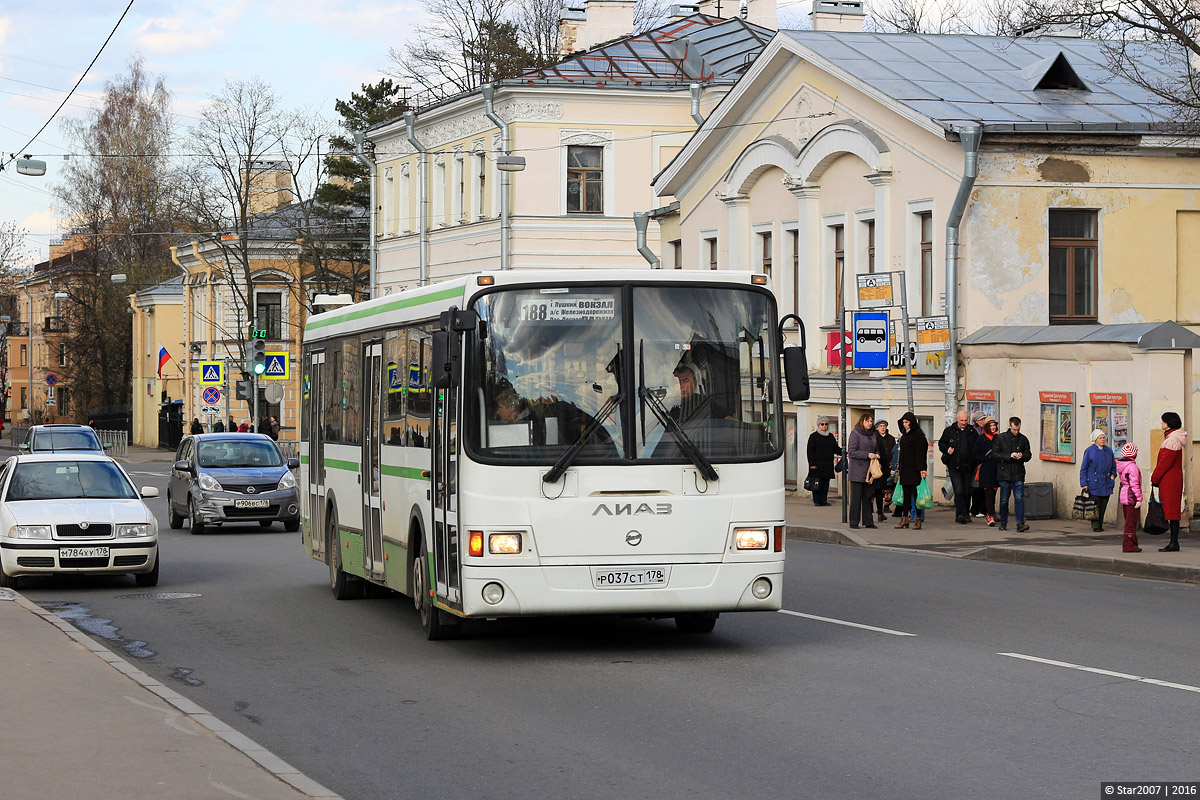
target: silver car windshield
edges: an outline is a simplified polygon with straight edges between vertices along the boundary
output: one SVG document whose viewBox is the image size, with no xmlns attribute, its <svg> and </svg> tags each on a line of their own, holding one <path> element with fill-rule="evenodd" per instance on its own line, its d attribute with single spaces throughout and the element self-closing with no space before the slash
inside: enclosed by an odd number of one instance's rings
<svg viewBox="0 0 1200 800">
<path fill-rule="evenodd" d="M 119 468 L 111 462 L 95 461 L 39 461 L 20 463 L 16 466 L 4 501 L 15 501 L 90 498 L 103 499 L 134 499 L 139 496 Z"/>
<path fill-rule="evenodd" d="M 272 442 L 260 440 L 217 440 L 213 441 L 198 441 L 197 446 L 197 458 L 199 467 L 222 469 L 268 467 L 277 467 L 283 464 L 280 452 Z"/>
<path fill-rule="evenodd" d="M 34 432 L 31 449 L 35 452 L 70 451 L 102 451 L 103 449 L 96 435 L 90 431 L 76 430 L 39 430 Z"/>
</svg>

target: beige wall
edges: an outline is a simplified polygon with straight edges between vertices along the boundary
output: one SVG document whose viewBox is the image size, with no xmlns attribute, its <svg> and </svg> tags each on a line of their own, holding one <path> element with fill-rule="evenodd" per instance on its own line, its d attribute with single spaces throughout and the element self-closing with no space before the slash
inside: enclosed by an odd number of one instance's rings
<svg viewBox="0 0 1200 800">
<path fill-rule="evenodd" d="M 150 297 L 139 298 L 134 294 L 130 299 L 132 313 L 132 443 L 149 447 L 158 447 L 160 443 L 158 421 L 162 392 L 166 391 L 172 399 L 181 399 L 184 385 L 183 367 L 187 348 L 183 341 L 183 313 L 182 296 Z M 161 380 L 158 375 L 158 342 L 166 346 L 173 359 L 164 367 Z"/>
</svg>

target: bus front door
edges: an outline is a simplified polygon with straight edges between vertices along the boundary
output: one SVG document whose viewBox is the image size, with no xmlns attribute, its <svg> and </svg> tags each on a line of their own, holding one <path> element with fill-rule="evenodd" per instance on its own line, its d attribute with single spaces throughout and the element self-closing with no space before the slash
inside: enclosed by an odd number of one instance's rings
<svg viewBox="0 0 1200 800">
<path fill-rule="evenodd" d="M 308 444 L 308 484 L 305 489 L 308 501 L 309 523 L 314 552 L 325 555 L 325 496 L 323 455 L 324 435 L 325 401 L 324 376 L 325 352 L 310 353 L 308 368 L 309 416 L 305 421 Z"/>
<path fill-rule="evenodd" d="M 382 538 L 380 484 L 381 477 L 380 442 L 379 438 L 382 430 L 381 400 L 384 390 L 382 374 L 382 345 L 378 342 L 364 344 L 362 354 L 363 406 L 361 418 L 363 426 L 362 443 L 364 531 L 364 561 L 370 577 L 381 582 L 384 578 L 384 559 Z"/>
<path fill-rule="evenodd" d="M 435 407 L 433 411 L 432 470 L 434 528 L 433 533 L 436 595 L 439 602 L 456 609 L 462 609 L 459 551 L 459 534 L 457 520 L 457 484 L 456 463 L 458 450 L 456 409 L 459 392 L 457 386 L 435 391 Z"/>
</svg>

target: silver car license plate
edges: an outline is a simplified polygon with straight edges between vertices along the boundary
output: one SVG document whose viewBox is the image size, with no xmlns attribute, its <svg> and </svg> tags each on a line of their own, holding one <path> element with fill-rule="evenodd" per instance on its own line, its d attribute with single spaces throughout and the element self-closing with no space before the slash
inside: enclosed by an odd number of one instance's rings
<svg viewBox="0 0 1200 800">
<path fill-rule="evenodd" d="M 110 548 L 106 546 L 98 546 L 94 547 L 61 547 L 59 550 L 59 558 L 107 558 L 110 554 Z"/>
<path fill-rule="evenodd" d="M 234 499 L 234 508 L 268 508 L 270 504 L 268 499 L 262 498 L 264 499 Z"/>
<path fill-rule="evenodd" d="M 670 567 L 664 566 L 657 567 L 601 568 L 593 568 L 593 586 L 599 589 L 660 587 L 668 584 L 670 573 Z"/>
</svg>

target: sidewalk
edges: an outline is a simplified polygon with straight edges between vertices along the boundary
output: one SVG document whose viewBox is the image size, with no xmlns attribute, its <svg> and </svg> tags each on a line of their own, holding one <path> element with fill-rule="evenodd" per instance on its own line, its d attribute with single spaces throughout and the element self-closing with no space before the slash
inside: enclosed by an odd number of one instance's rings
<svg viewBox="0 0 1200 800">
<path fill-rule="evenodd" d="M 1176 553 L 1159 553 L 1158 548 L 1166 545 L 1168 537 L 1138 533 L 1142 553 L 1121 552 L 1121 527 L 1114 522 L 1107 522 L 1103 533 L 1093 533 L 1088 522 L 1061 519 L 1027 520 L 1031 530 L 1018 535 L 1015 522 L 1010 513 L 1007 532 L 986 525 L 982 518 L 973 518 L 967 526 L 955 523 L 953 506 L 940 505 L 928 511 L 922 530 L 894 528 L 900 519 L 889 516 L 886 522 L 874 522 L 879 528 L 850 530 L 842 521 L 840 498 L 831 497 L 832 507 L 813 507 L 810 497 L 788 493 L 785 509 L 788 538 L 875 548 L 908 550 L 945 556 L 1120 575 L 1130 577 L 1200 584 L 1200 536 L 1184 531 L 1180 537 L 1181 550 Z"/>
<path fill-rule="evenodd" d="M 0 588 L 0 672 L 9 682 L 0 697 L 0 752 L 4 753 L 3 796 L 8 800 L 96 797 L 136 800 L 210 800 L 216 797 L 239 797 L 260 800 L 304 800 L 308 798 L 340 798 L 181 695 L 147 675 L 70 625 L 14 592 Z"/>
</svg>

